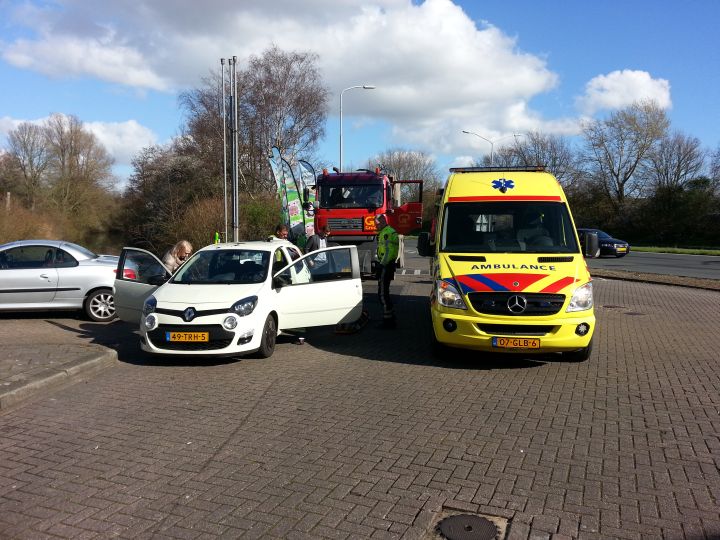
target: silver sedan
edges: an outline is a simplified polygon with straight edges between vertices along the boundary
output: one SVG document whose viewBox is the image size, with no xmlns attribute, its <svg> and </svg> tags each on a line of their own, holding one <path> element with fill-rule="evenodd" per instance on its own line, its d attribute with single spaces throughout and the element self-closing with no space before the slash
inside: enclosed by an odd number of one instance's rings
<svg viewBox="0 0 720 540">
<path fill-rule="evenodd" d="M 82 309 L 91 320 L 101 322 L 112 320 L 116 315 L 112 289 L 119 257 L 110 255 L 98 255 L 83 247 L 69 242 L 45 240 L 23 240 L 0 245 L 0 311 L 32 311 Z"/>
</svg>

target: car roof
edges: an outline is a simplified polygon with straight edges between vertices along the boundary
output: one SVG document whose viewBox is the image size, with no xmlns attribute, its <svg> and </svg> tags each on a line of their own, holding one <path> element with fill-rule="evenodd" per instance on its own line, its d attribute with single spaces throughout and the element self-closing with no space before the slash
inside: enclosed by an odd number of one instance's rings
<svg viewBox="0 0 720 540">
<path fill-rule="evenodd" d="M 203 247 L 200 251 L 224 250 L 237 249 L 244 249 L 262 251 L 273 251 L 278 247 L 283 246 L 287 248 L 298 248 L 293 243 L 287 240 L 273 237 L 260 241 L 250 241 L 232 242 L 213 244 Z"/>
<path fill-rule="evenodd" d="M 78 260 L 90 260 L 91 258 L 87 256 L 86 251 L 100 257 L 102 257 L 87 248 L 78 245 L 68 241 L 58 240 L 36 239 L 32 239 L 30 240 L 20 240 L 7 243 L 0 246 L 0 250 L 28 246 L 35 246 L 39 245 L 54 248 L 61 248 L 69 253 Z M 112 257 L 117 258 L 117 256 L 105 256 L 105 258 Z"/>
</svg>

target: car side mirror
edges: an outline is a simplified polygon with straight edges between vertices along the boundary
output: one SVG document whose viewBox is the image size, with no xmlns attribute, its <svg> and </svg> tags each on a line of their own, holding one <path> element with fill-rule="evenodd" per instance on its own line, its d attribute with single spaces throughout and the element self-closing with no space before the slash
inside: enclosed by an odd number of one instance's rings
<svg viewBox="0 0 720 540">
<path fill-rule="evenodd" d="M 583 253 L 586 258 L 595 258 L 599 257 L 599 253 L 600 249 L 599 245 L 599 241 L 597 233 L 592 232 L 588 232 L 584 234 Z"/>
<path fill-rule="evenodd" d="M 291 278 L 286 274 L 282 273 L 273 277 L 273 287 L 278 289 L 291 284 Z"/>
<path fill-rule="evenodd" d="M 147 283 L 151 285 L 158 286 L 162 285 L 168 281 L 169 278 L 170 277 L 164 274 L 159 274 L 161 275 L 154 275 L 149 277 L 147 281 Z"/>
</svg>

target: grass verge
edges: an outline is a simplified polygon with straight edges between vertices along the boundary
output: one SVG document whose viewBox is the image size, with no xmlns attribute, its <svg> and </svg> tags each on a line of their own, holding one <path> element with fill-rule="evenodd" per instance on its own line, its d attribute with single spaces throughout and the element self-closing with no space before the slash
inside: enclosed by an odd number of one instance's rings
<svg viewBox="0 0 720 540">
<path fill-rule="evenodd" d="M 688 254 L 697 255 L 720 256 L 720 249 L 704 249 L 684 248 L 662 247 L 643 247 L 632 245 L 631 247 L 631 251 L 661 253 L 665 253 Z"/>
</svg>

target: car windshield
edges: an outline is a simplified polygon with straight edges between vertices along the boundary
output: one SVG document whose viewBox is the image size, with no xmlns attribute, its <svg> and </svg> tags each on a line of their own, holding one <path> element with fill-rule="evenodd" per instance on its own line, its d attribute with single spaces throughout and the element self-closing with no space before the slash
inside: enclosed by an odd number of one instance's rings
<svg viewBox="0 0 720 540">
<path fill-rule="evenodd" d="M 320 191 L 320 207 L 325 208 L 378 208 L 382 206 L 383 202 L 383 186 L 380 184 L 344 185 L 334 186 L 323 185 Z"/>
<path fill-rule="evenodd" d="M 271 252 L 258 250 L 228 249 L 199 251 L 185 264 L 180 267 L 171 280 L 173 283 L 186 284 L 244 284 L 261 283 L 266 279 L 268 271 Z"/>
<path fill-rule="evenodd" d="M 470 253 L 503 252 L 546 253 L 577 253 L 578 248 L 574 231 L 566 204 L 552 202 L 514 201 L 512 202 L 470 202 L 448 203 L 445 208 L 441 240 L 441 250 L 445 252 Z"/>
</svg>

